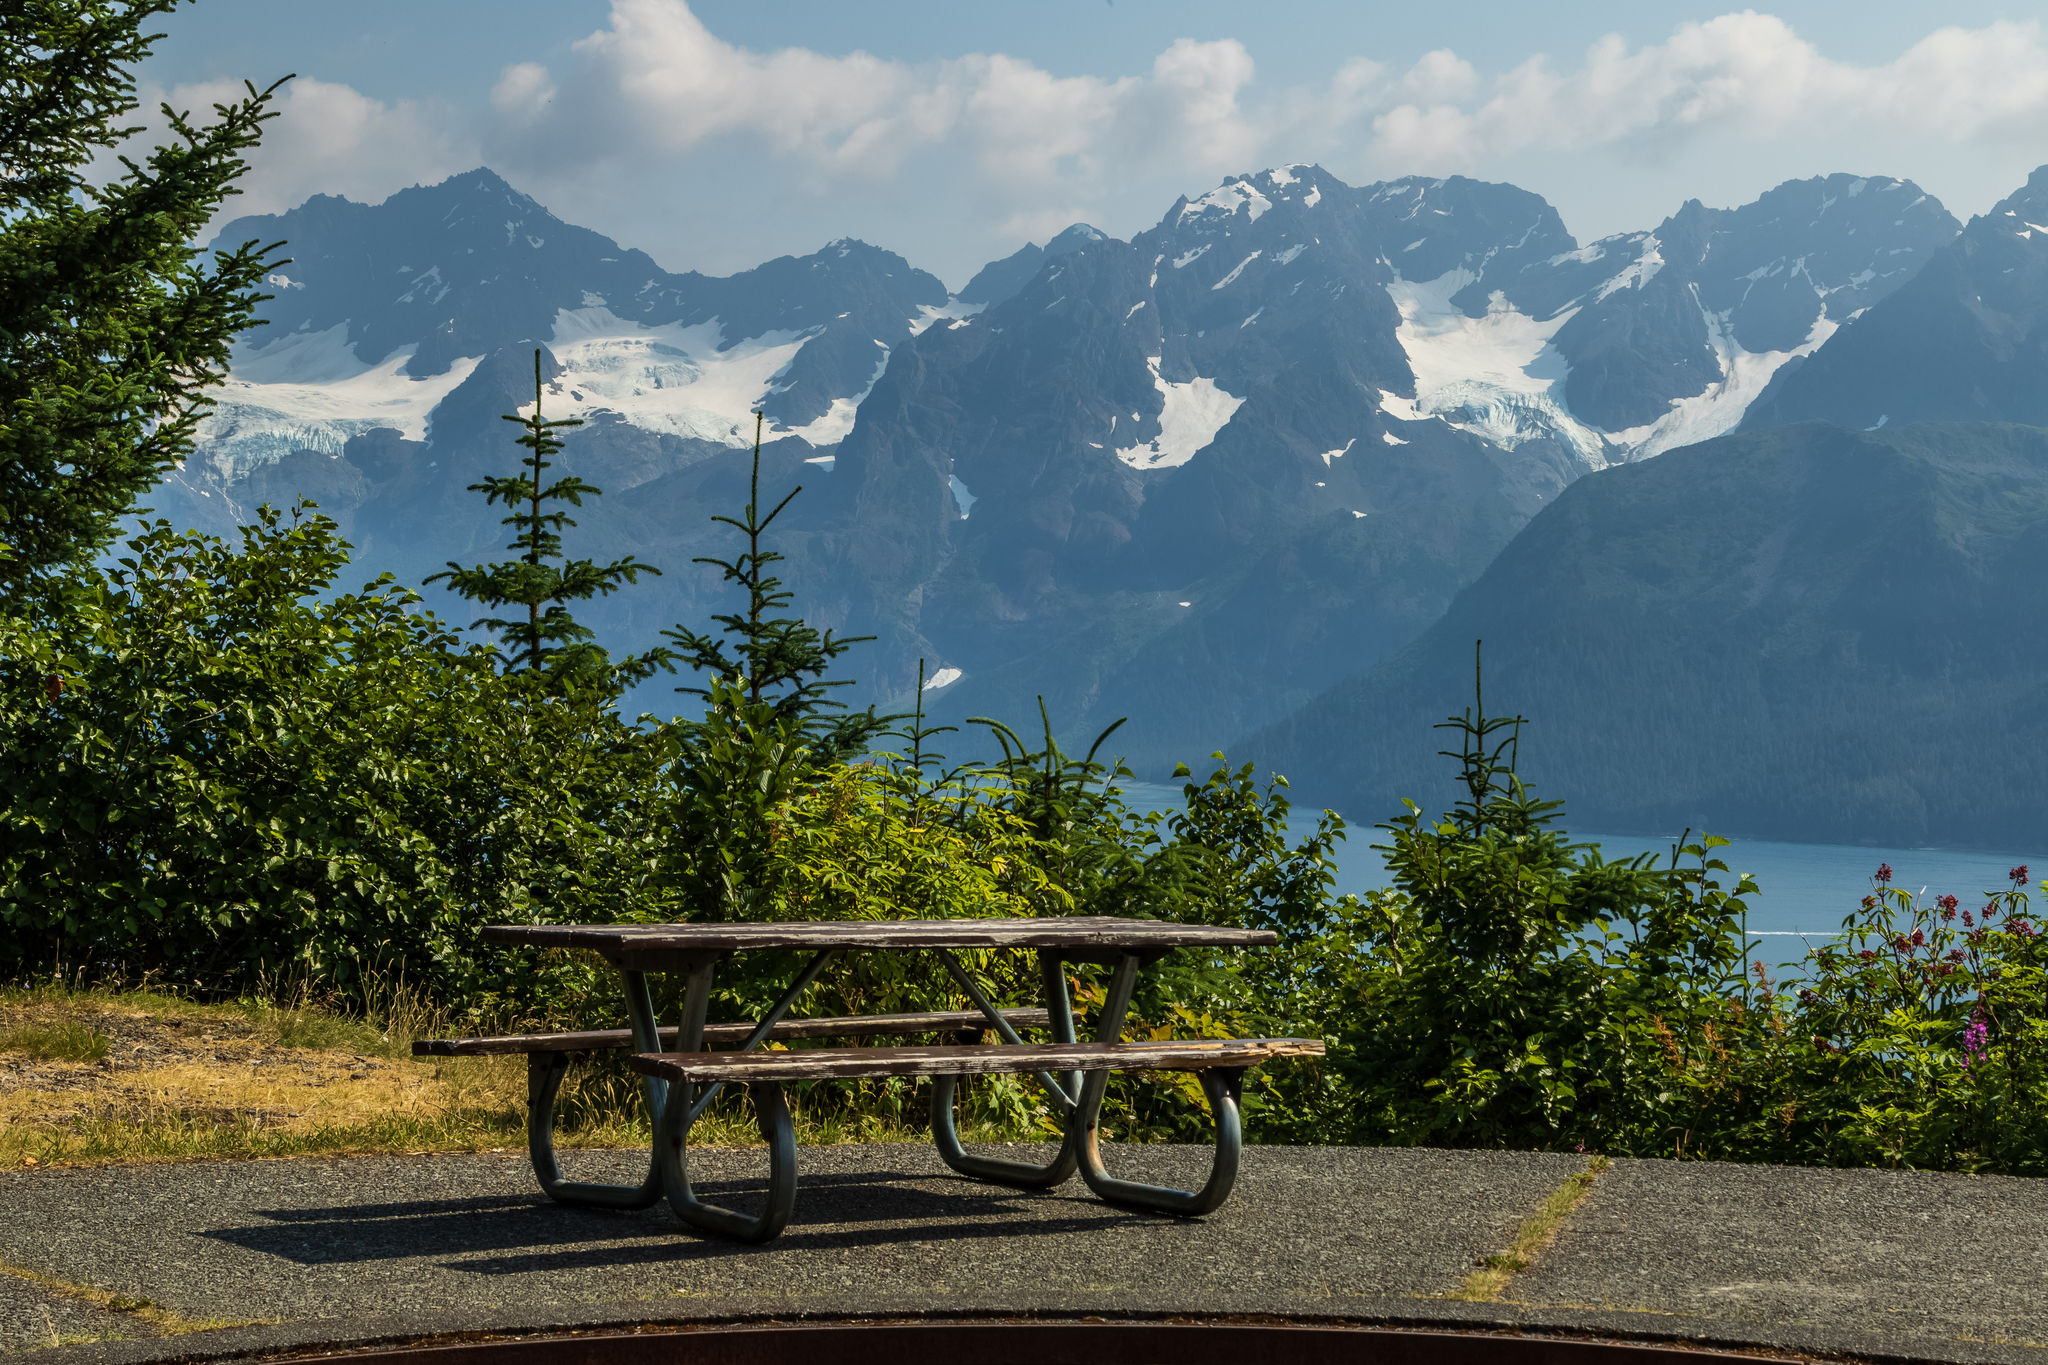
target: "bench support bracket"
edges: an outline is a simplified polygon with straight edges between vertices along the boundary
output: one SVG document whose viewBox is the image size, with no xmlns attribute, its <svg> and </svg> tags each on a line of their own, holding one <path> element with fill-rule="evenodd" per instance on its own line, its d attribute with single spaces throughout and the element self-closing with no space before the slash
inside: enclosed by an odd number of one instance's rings
<svg viewBox="0 0 2048 1365">
<path fill-rule="evenodd" d="M 784 1229 L 792 1213 L 797 1185 L 797 1153 L 793 1122 L 779 1084 L 758 1082 L 748 1085 L 761 1133 L 768 1145 L 770 1165 L 765 1206 L 759 1215 L 748 1215 L 700 1200 L 692 1190 L 688 1172 L 687 1138 L 693 1116 L 688 1105 L 677 1102 L 663 1114 L 656 1136 L 656 1159 L 667 1201 L 681 1221 L 694 1228 L 745 1243 L 759 1244 L 772 1240 Z"/>
<path fill-rule="evenodd" d="M 1077 1120 L 1080 1138 L 1078 1148 L 1080 1172 L 1089 1189 L 1108 1204 L 1181 1216 L 1198 1216 L 1212 1211 L 1227 1198 L 1236 1180 L 1242 1147 L 1239 1101 L 1243 1071 L 1235 1068 L 1216 1067 L 1198 1073 L 1213 1117 L 1215 1147 L 1210 1176 L 1200 1190 L 1191 1192 L 1111 1177 L 1103 1164 L 1099 1141 L 1099 1112 L 1110 1072 L 1091 1072 L 1084 1088 L 1081 1110 L 1084 1118 Z"/>
<path fill-rule="evenodd" d="M 936 1151 L 951 1169 L 971 1178 L 1017 1188 L 1036 1189 L 1056 1187 L 1071 1178 L 1079 1165 L 1075 1144 L 1070 1134 L 1051 1163 L 1041 1164 L 981 1156 L 967 1152 L 959 1137 L 955 1123 L 956 1075 L 939 1075 L 932 1079 L 931 1120 Z M 1056 1042 L 1069 1043 L 1076 1041 L 1071 1001 L 1059 951 L 1043 948 L 1038 955 L 1046 1004 L 1050 1013 L 1049 1028 Z M 1072 1113 L 1072 1098 L 1081 1094 L 1080 1072 L 1068 1072 L 1056 1077 L 1037 1073 L 1063 1114 Z M 971 990 L 976 1003 L 1010 1042 L 1021 1041 L 1012 1027 L 995 1012 L 951 954 L 946 954 L 945 963 Z"/>
</svg>

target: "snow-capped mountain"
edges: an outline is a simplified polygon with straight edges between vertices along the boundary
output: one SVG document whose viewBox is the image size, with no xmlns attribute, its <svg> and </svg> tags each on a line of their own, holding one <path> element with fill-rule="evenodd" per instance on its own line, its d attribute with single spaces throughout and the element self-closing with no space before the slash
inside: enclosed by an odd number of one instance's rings
<svg viewBox="0 0 2048 1365">
<path fill-rule="evenodd" d="M 1507 447 L 1540 435 L 1562 440 L 1592 465 L 1647 456 L 1730 431 L 1780 367 L 1815 350 L 1843 322 L 1898 288 L 1959 230 L 1953 216 L 1908 181 L 1839 175 L 1783 184 L 1748 206 L 1713 211 L 1692 200 L 1652 232 L 1625 234 L 1530 261 L 1502 261 L 1486 247 L 1436 273 L 1444 259 L 1390 257 L 1398 280 L 1390 287 L 1402 311 L 1401 339 L 1417 378 L 1411 415 L 1434 415 Z M 1451 211 L 1429 202 L 1454 182 L 1401 182 L 1372 192 L 1376 201 L 1410 202 L 1408 221 Z"/>
<path fill-rule="evenodd" d="M 1043 246 L 1028 243 L 1010 256 L 986 265 L 959 291 L 958 301 L 977 310 L 1014 295 L 1051 259 L 1065 255 L 1106 238 L 1107 234 L 1090 225 L 1077 223 L 1068 227 Z"/>
<path fill-rule="evenodd" d="M 1775 425 L 1817 419 L 1854 430 L 1925 421 L 1980 420 L 2048 424 L 2048 225 L 2048 167 L 2042 167 L 2022 188 L 1970 223 L 1905 284 L 1873 306 L 1803 364 L 1789 370 L 1749 412 L 1749 425 Z"/>
<path fill-rule="evenodd" d="M 1403 644 L 1437 617 L 1530 517 L 1579 476 L 1731 429 L 1774 376 L 1890 295 L 1955 236 L 1955 220 L 1908 182 L 1841 176 L 1791 183 L 1733 211 L 1688 204 L 1656 228 L 1580 246 L 1544 199 L 1512 186 L 1455 178 L 1349 186 L 1315 165 L 1233 177 L 1125 242 L 1082 224 L 985 268 L 958 294 L 891 253 L 850 240 L 725 278 L 665 272 L 648 257 L 562 221 L 485 170 L 368 206 L 321 196 L 286 214 L 230 224 L 220 240 L 287 240 L 264 328 L 241 351 L 199 454 L 156 495 L 160 511 L 205 526 L 238 520 L 255 501 L 314 494 L 357 541 L 359 563 L 415 581 L 448 559 L 493 550 L 503 533 L 466 486 L 512 458 L 500 413 L 531 401 L 532 350 L 542 349 L 548 416 L 581 416 L 567 460 L 610 495 L 583 510 L 578 554 L 633 553 L 670 573 L 590 612 L 626 648 L 675 620 L 699 621 L 720 590 L 689 559 L 725 547 L 707 516 L 729 509 L 756 407 L 771 423 L 766 480 L 811 489 L 779 524 L 800 605 L 818 625 L 880 637 L 848 659 L 867 699 L 903 698 L 924 659 L 938 713 L 1025 716 L 1043 693 L 1062 728 L 1085 731 L 1130 714 L 1129 753 L 1153 768 L 1224 744 Z"/>
<path fill-rule="evenodd" d="M 239 354 L 207 432 L 206 461 L 224 472 L 306 448 L 337 455 L 350 437 L 381 428 L 426 441 L 434 410 L 488 355 L 506 346 L 546 345 L 561 368 L 548 407 L 553 416 L 613 414 L 643 430 L 726 446 L 752 441 L 751 411 L 764 408 L 773 432 L 827 445 L 842 437 L 893 348 L 947 304 L 945 286 L 893 254 L 847 239 L 802 259 L 782 258 L 729 278 L 667 273 L 644 254 L 559 219 L 485 169 L 428 188 L 409 189 L 374 207 L 322 195 L 283 215 L 237 220 L 219 233 L 220 242 L 283 240 L 292 261 L 269 276 L 268 326 L 253 333 Z"/>
<path fill-rule="evenodd" d="M 916 611 L 875 617 L 901 682 L 921 655 L 961 671 L 934 703 L 940 714 L 1028 712 L 1037 693 L 1084 722 L 1130 714 L 1136 751 L 1154 735 L 1226 736 L 1311 684 L 1358 668 L 1421 629 L 1536 510 L 1580 475 L 1732 428 L 1774 371 L 1901 282 L 1956 230 L 1953 220 L 1909 183 L 1845 176 L 1788 184 L 1743 209 L 1716 212 L 1691 203 L 1657 228 L 1580 247 L 1543 199 L 1508 185 L 1412 179 L 1354 189 L 1316 166 L 1290 166 L 1230 179 L 1127 242 L 1100 239 L 1049 262 L 1019 292 L 904 348 L 839 449 L 839 473 L 860 489 L 851 546 L 879 600 L 916 602 Z"/>
</svg>

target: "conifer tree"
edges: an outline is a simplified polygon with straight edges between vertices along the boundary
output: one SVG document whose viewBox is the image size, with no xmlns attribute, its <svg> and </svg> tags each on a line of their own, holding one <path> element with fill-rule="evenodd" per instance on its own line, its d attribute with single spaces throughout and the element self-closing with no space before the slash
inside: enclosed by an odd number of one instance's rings
<svg viewBox="0 0 2048 1365">
<path fill-rule="evenodd" d="M 637 683 L 668 664 L 668 650 L 659 649 L 613 663 L 590 629 L 575 620 L 567 604 L 613 593 L 643 573 L 659 575 L 660 570 L 629 555 L 604 566 L 587 559 L 565 559 L 561 532 L 578 524 L 556 504 L 581 507 L 585 497 L 598 497 L 603 491 L 572 475 L 548 480 L 547 472 L 565 445 L 555 432 L 582 424 L 579 419 L 545 420 L 542 411 L 543 385 L 540 350 L 534 355 L 535 399 L 531 415 L 504 414 L 524 429 L 516 443 L 529 452 L 516 475 L 488 477 L 468 490 L 484 493 L 487 504 L 503 503 L 511 512 L 501 522 L 516 529 L 508 548 L 519 553 L 517 559 L 467 567 L 451 561 L 446 571 L 429 576 L 425 582 L 447 581 L 455 593 L 488 609 L 523 608 L 523 613 L 478 619 L 471 627 L 496 631 L 505 668 L 543 676 L 555 684 Z"/>
<path fill-rule="evenodd" d="M 720 568 L 724 582 L 735 585 L 747 597 L 744 609 L 712 616 L 719 632 L 699 632 L 680 626 L 663 633 L 676 647 L 673 658 L 705 677 L 708 686 L 681 686 L 677 691 L 719 706 L 721 697 L 743 698 L 750 708 L 769 707 L 775 724 L 794 728 L 818 762 L 842 761 L 859 753 L 898 716 L 878 716 L 872 708 L 847 714 L 845 704 L 830 698 L 829 689 L 850 685 L 851 680 L 826 678 L 834 662 L 854 644 L 872 640 L 873 636 L 841 637 L 817 629 L 798 618 L 779 615 L 795 598 L 768 569 L 786 557 L 762 546 L 765 533 L 802 489 L 800 484 L 763 516 L 760 511 L 760 466 L 763 415 L 758 411 L 748 500 L 741 517 L 713 516 L 713 521 L 733 527 L 747 538 L 747 547 L 732 560 L 701 556 L 692 561 Z"/>
<path fill-rule="evenodd" d="M 251 243 L 215 254 L 191 245 L 231 194 L 262 129 L 276 85 L 215 109 L 215 121 L 203 125 L 167 105 L 161 110 L 174 139 L 109 181 L 95 160 L 140 130 L 124 122 L 137 106 L 133 70 L 159 38 L 144 27 L 182 0 L 9 0 L 0 6 L 0 602 L 29 581 L 86 559 L 108 542 L 134 501 L 188 454 L 211 387 L 225 375 L 234 336 L 253 324 L 271 248 Z"/>
</svg>

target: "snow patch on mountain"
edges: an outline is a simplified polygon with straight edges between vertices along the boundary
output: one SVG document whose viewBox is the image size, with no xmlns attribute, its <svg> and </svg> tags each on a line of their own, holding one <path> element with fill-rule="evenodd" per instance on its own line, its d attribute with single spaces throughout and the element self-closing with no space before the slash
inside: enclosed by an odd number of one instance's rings
<svg viewBox="0 0 2048 1365">
<path fill-rule="evenodd" d="M 1486 313 L 1469 318 L 1451 299 L 1477 278 L 1470 269 L 1459 267 L 1428 281 L 1408 281 L 1397 273 L 1387 288 L 1401 316 L 1397 334 L 1415 376 L 1416 396 L 1405 403 L 1382 398 L 1383 410 L 1405 421 L 1436 417 L 1509 450 L 1532 439 L 1555 438 L 1564 442 L 1594 469 L 1607 464 L 1606 444 L 1599 433 L 1570 415 L 1561 394 L 1568 367 L 1550 343 L 1553 336 L 1577 310 L 1569 307 L 1541 321 L 1512 307 L 1498 290 L 1489 299 Z"/>
<path fill-rule="evenodd" d="M 1610 295 L 1624 288 L 1641 288 L 1661 271 L 1665 263 L 1661 250 L 1661 243 L 1655 234 L 1648 234 L 1642 241 L 1640 253 L 1634 261 L 1603 283 L 1595 295 L 1595 301 L 1604 300 Z"/>
<path fill-rule="evenodd" d="M 1211 287 L 1212 292 L 1222 290 L 1237 280 L 1248 265 L 1263 253 L 1259 250 L 1253 250 L 1226 275 Z"/>
<path fill-rule="evenodd" d="M 431 411 L 473 372 L 481 357 L 457 359 L 444 374 L 422 379 L 402 373 L 415 348 L 401 347 L 372 366 L 360 361 L 348 343 L 348 322 L 319 331 L 301 331 L 243 351 L 234 359 L 230 376 L 214 390 L 216 404 L 199 429 L 198 439 L 209 463 L 232 475 L 304 448 L 338 455 L 350 437 L 381 428 L 395 429 L 410 440 L 426 439 Z"/>
<path fill-rule="evenodd" d="M 872 390 L 887 368 L 889 349 L 885 347 L 882 356 L 865 387 L 852 397 L 837 397 L 833 399 L 826 413 L 807 424 L 795 427 L 775 426 L 777 435 L 795 435 L 815 446 L 835 445 L 850 433 L 855 423 L 858 408 Z"/>
<path fill-rule="evenodd" d="M 350 324 L 345 321 L 319 331 L 304 329 L 255 346 L 237 346 L 230 366 L 236 380 L 254 384 L 307 384 L 322 385 L 355 378 L 372 368 L 359 359 L 349 343 Z"/>
<path fill-rule="evenodd" d="M 1245 400 L 1221 389 L 1211 379 L 1201 376 L 1185 382 L 1166 382 L 1160 375 L 1161 356 L 1148 359 L 1148 366 L 1162 399 L 1159 436 L 1151 441 L 1115 450 L 1116 457 L 1134 468 L 1146 470 L 1181 466 L 1213 441 Z"/>
<path fill-rule="evenodd" d="M 1795 349 L 1760 353 L 1744 350 L 1732 338 L 1728 314 L 1709 312 L 1702 306 L 1712 348 L 1720 362 L 1723 378 L 1701 394 L 1676 400 L 1666 414 L 1653 423 L 1614 432 L 1610 439 L 1629 448 L 1633 458 L 1644 458 L 1726 434 L 1738 426 L 1747 410 L 1786 361 L 1810 354 L 1838 330 L 1840 324 L 1823 313 L 1815 321 L 1805 341 Z"/>
<path fill-rule="evenodd" d="M 917 316 L 909 320 L 909 330 L 912 336 L 920 335 L 938 322 L 945 321 L 950 329 L 965 326 L 970 319 L 984 311 L 987 306 L 986 302 L 967 303 L 954 296 L 941 305 L 919 305 Z"/>
<path fill-rule="evenodd" d="M 1199 218 L 1210 215 L 1233 216 L 1242 211 L 1246 213 L 1249 221 L 1254 222 L 1272 207 L 1272 202 L 1253 185 L 1248 177 L 1227 182 L 1186 205 L 1178 216 L 1177 223 L 1184 223 L 1191 217 Z"/>
<path fill-rule="evenodd" d="M 579 418 L 598 411 L 612 411 L 644 429 L 739 446 L 752 442 L 752 416 L 787 365 L 818 331 L 775 330 L 727 344 L 720 321 L 649 326 L 620 319 L 604 306 L 559 310 L 549 345 L 564 370 L 549 384 L 548 415 Z M 835 417 L 835 408 L 810 426 L 823 429 L 841 419 L 850 430 L 850 416 Z"/>
</svg>

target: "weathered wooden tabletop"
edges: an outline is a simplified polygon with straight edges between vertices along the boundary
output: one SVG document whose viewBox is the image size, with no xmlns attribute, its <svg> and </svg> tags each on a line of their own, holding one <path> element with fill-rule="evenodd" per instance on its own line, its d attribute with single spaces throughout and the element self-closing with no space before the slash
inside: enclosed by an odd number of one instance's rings
<svg viewBox="0 0 2048 1365">
<path fill-rule="evenodd" d="M 485 941 L 501 945 L 595 949 L 608 955 L 621 952 L 724 952 L 766 948 L 855 949 L 989 948 L 1161 949 L 1186 946 L 1253 947 L 1277 944 L 1277 935 L 1269 931 L 1124 918 L 1076 917 L 869 921 L 718 922 L 693 924 L 493 925 L 481 931 Z"/>
</svg>

